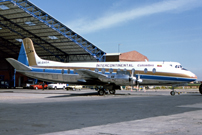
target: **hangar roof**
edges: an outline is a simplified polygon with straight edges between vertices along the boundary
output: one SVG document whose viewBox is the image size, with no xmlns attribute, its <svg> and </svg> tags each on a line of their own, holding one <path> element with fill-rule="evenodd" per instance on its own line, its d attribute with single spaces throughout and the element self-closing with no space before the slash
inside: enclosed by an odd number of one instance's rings
<svg viewBox="0 0 202 135">
<path fill-rule="evenodd" d="M 22 43 L 22 39 L 28 37 L 32 39 L 37 53 L 41 58 L 52 60 L 63 61 L 67 62 L 88 61 L 105 61 L 105 52 L 100 49 L 64 25 L 63 24 L 46 13 L 27 0 L 0 0 L 0 57 L 12 57 L 17 58 Z"/>
</svg>

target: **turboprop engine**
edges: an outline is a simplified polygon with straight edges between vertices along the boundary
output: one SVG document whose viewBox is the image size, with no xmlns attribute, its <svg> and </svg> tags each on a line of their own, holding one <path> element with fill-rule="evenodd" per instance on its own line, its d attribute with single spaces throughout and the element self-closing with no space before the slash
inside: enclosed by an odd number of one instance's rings
<svg viewBox="0 0 202 135">
<path fill-rule="evenodd" d="M 136 77 L 131 77 L 128 75 L 110 75 L 107 77 L 98 78 L 102 81 L 108 83 L 113 83 L 117 85 L 131 85 L 131 84 L 135 85 L 136 83 Z"/>
</svg>

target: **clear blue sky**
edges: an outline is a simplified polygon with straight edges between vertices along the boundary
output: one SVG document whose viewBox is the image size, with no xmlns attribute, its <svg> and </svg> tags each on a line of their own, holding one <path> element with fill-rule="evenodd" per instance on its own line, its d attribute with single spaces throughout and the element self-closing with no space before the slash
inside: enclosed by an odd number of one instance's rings
<svg viewBox="0 0 202 135">
<path fill-rule="evenodd" d="M 202 0 L 29 0 L 34 4 L 65 25 L 107 53 L 114 53 L 118 52 L 118 44 L 120 44 L 120 51 L 121 53 L 135 50 L 148 57 L 150 61 L 173 61 L 181 63 L 183 67 L 187 68 L 198 76 L 198 80 L 202 80 L 202 13 Z"/>
</svg>

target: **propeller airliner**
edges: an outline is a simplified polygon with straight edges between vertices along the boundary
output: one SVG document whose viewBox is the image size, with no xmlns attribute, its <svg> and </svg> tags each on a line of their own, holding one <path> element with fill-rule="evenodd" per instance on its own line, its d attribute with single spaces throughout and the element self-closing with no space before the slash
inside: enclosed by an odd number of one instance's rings
<svg viewBox="0 0 202 135">
<path fill-rule="evenodd" d="M 29 77 L 45 81 L 52 82 L 58 82 L 79 85 L 90 85 L 97 86 L 98 90 L 98 94 L 103 95 L 105 92 L 105 90 L 108 90 L 110 94 L 115 94 L 116 89 L 120 89 L 120 86 L 136 86 L 167 85 L 173 86 L 173 90 L 169 93 L 172 95 L 175 95 L 174 86 L 178 86 L 185 85 L 190 82 L 195 81 L 198 77 L 193 73 L 183 68 L 180 63 L 176 62 L 164 62 L 160 61 L 154 62 L 147 61 L 143 62 L 90 62 L 66 63 L 48 60 L 41 59 L 37 54 L 34 47 L 32 40 L 29 38 L 25 38 L 22 43 L 20 54 L 18 60 L 11 58 L 6 59 L 17 71 Z"/>
</svg>

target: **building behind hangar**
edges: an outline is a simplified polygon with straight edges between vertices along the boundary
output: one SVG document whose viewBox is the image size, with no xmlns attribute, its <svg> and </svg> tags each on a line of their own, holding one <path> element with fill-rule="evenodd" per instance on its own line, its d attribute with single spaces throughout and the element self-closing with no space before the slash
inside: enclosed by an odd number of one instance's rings
<svg viewBox="0 0 202 135">
<path fill-rule="evenodd" d="M 106 54 L 106 62 L 119 62 L 117 61 L 122 62 L 134 62 L 145 61 L 149 61 L 149 59 L 144 55 L 136 51 L 129 51 L 131 52 L 119 53 L 112 53 Z"/>
</svg>

